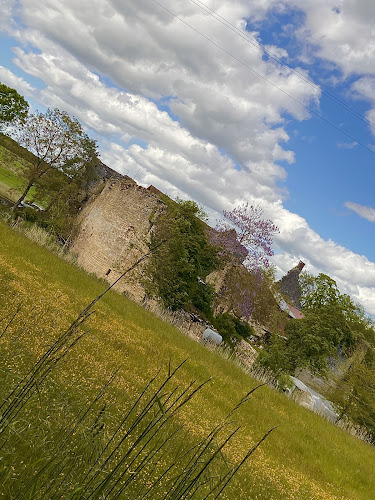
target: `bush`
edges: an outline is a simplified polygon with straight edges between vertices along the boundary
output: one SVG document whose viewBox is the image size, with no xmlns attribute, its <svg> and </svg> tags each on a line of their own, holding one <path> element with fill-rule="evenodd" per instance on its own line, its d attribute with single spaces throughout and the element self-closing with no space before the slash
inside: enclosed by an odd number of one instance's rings
<svg viewBox="0 0 375 500">
<path fill-rule="evenodd" d="M 228 313 L 224 313 L 217 316 L 214 320 L 214 326 L 223 338 L 226 343 L 233 347 L 236 342 L 249 337 L 254 334 L 254 329 L 247 323 L 243 322 L 233 315 Z"/>
</svg>

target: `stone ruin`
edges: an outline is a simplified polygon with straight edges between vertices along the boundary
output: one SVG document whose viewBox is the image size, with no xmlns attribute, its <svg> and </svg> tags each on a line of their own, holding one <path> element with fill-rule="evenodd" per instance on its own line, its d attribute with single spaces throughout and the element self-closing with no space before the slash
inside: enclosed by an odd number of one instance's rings
<svg viewBox="0 0 375 500">
<path fill-rule="evenodd" d="M 79 229 L 71 249 L 77 256 L 77 263 L 87 271 L 112 283 L 129 267 L 139 258 L 148 251 L 148 243 L 153 222 L 159 213 L 166 208 L 158 195 L 143 187 L 137 185 L 135 181 L 128 177 L 110 177 L 99 194 L 92 196 L 83 208 L 79 216 Z M 134 300 L 141 301 L 144 296 L 144 289 L 138 280 L 126 278 L 120 281 L 115 287 L 118 292 L 125 293 Z"/>
<path fill-rule="evenodd" d="M 281 293 L 289 298 L 292 305 L 298 309 L 301 309 L 300 299 L 301 297 L 299 285 L 299 276 L 301 272 L 305 265 L 302 261 L 298 261 L 300 262 L 293 268 L 280 280 L 279 284 Z"/>
</svg>

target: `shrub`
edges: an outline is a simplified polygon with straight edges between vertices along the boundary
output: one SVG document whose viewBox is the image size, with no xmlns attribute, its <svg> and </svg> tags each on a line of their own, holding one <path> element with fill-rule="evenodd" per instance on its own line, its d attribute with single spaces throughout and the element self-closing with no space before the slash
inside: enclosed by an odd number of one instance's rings
<svg viewBox="0 0 375 500">
<path fill-rule="evenodd" d="M 236 342 L 249 337 L 254 334 L 253 328 L 247 323 L 240 320 L 236 317 L 228 313 L 224 313 L 217 316 L 214 320 L 214 325 L 217 330 L 223 338 L 224 341 L 232 347 Z"/>
</svg>

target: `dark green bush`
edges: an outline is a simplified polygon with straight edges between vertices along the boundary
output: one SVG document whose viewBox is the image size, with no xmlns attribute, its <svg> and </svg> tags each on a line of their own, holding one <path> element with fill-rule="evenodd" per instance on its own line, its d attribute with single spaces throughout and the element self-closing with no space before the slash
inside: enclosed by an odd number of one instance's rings
<svg viewBox="0 0 375 500">
<path fill-rule="evenodd" d="M 235 316 L 228 313 L 224 313 L 217 316 L 214 320 L 214 326 L 223 338 L 226 343 L 233 347 L 236 342 L 249 337 L 254 334 L 253 328 L 247 323 L 240 320 Z"/>
</svg>

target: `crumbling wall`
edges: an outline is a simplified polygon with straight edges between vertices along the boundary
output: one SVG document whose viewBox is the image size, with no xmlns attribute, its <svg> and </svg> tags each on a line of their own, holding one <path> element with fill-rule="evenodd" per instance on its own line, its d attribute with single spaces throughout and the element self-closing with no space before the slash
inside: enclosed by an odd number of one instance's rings
<svg viewBox="0 0 375 500">
<path fill-rule="evenodd" d="M 117 179 L 111 178 L 106 183 L 101 193 L 89 200 L 79 215 L 79 230 L 72 247 L 72 251 L 76 253 L 78 262 L 86 271 L 91 272 L 112 283 L 141 256 L 148 251 L 148 243 L 153 222 L 162 209 L 166 208 L 157 195 L 138 185 L 132 180 Z M 115 288 L 118 292 L 126 292 L 132 299 L 141 300 L 145 294 L 142 285 L 130 276 L 125 278 L 118 283 Z"/>
<path fill-rule="evenodd" d="M 305 264 L 301 260 L 296 267 L 288 271 L 288 272 L 280 281 L 280 291 L 289 298 L 292 303 L 297 309 L 301 309 L 300 299 L 301 297 L 299 286 L 299 276 Z"/>
</svg>

